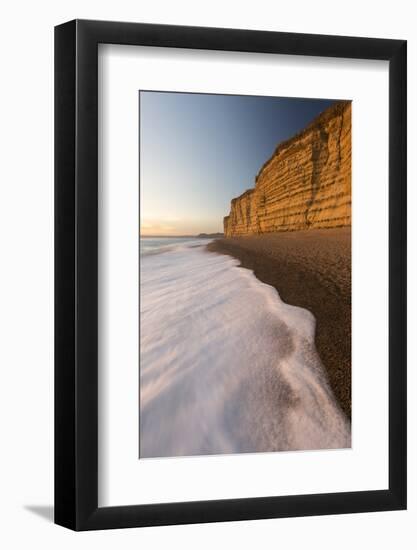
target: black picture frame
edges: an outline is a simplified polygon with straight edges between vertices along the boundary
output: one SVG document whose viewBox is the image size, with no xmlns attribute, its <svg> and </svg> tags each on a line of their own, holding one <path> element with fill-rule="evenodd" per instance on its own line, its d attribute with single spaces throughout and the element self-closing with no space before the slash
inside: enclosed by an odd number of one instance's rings
<svg viewBox="0 0 417 550">
<path fill-rule="evenodd" d="M 406 40 L 394 40 L 211 28 L 205 28 L 97 21 L 74 20 L 55 27 L 55 523 L 76 530 L 87 530 L 177 524 L 394 510 L 406 509 Z M 151 46 L 378 60 L 388 60 L 389 66 L 389 488 L 385 490 L 238 499 L 110 507 L 98 507 L 98 283 L 98 43 Z"/>
</svg>

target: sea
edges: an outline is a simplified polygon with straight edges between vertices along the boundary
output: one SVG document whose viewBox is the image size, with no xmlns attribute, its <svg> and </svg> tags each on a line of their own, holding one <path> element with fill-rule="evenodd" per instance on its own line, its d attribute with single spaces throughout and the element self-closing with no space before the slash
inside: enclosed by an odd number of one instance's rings
<svg viewBox="0 0 417 550">
<path fill-rule="evenodd" d="M 144 458 L 343 448 L 351 447 L 350 425 L 334 398 L 314 344 L 315 318 L 309 311 L 283 302 L 276 289 L 259 281 L 250 270 L 240 267 L 236 258 L 207 251 L 208 239 L 178 238 L 141 238 L 140 247 L 140 457 Z"/>
</svg>

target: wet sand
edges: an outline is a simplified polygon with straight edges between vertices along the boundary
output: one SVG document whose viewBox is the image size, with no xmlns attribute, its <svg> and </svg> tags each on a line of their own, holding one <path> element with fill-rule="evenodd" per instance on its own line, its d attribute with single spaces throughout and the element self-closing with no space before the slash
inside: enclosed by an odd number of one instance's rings
<svg viewBox="0 0 417 550">
<path fill-rule="evenodd" d="M 316 347 L 327 374 L 330 385 L 338 402 L 349 419 L 351 414 L 351 227 L 342 228 L 268 234 L 220 239 L 208 244 L 209 251 L 228 254 L 238 259 L 243 267 L 253 270 L 258 279 L 276 288 L 282 300 L 286 303 L 304 308 L 313 313 L 316 319 Z"/>
</svg>

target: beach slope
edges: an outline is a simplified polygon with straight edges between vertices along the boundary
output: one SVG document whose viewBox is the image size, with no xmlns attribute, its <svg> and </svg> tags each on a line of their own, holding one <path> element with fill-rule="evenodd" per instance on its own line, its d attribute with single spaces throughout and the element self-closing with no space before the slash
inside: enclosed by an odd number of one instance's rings
<svg viewBox="0 0 417 550">
<path fill-rule="evenodd" d="M 316 347 L 327 374 L 330 385 L 338 402 L 349 419 L 351 415 L 351 227 L 275 233 L 220 239 L 208 244 L 208 250 L 233 256 L 240 261 L 241 266 L 252 270 L 257 278 L 263 282 L 275 287 L 284 302 L 309 310 L 316 317 Z"/>
</svg>

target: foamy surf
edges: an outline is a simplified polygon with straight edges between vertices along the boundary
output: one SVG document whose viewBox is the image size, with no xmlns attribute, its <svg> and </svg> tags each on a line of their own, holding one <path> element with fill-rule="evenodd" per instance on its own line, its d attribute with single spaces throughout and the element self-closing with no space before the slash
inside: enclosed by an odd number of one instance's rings
<svg viewBox="0 0 417 550">
<path fill-rule="evenodd" d="M 344 448 L 351 445 L 350 425 L 334 399 L 314 345 L 315 319 L 309 311 L 283 303 L 274 288 L 260 282 L 251 271 L 238 267 L 239 262 L 228 256 L 208 252 L 201 243 L 183 242 L 157 253 L 141 255 L 140 404 L 140 457 L 153 457 Z"/>
</svg>

